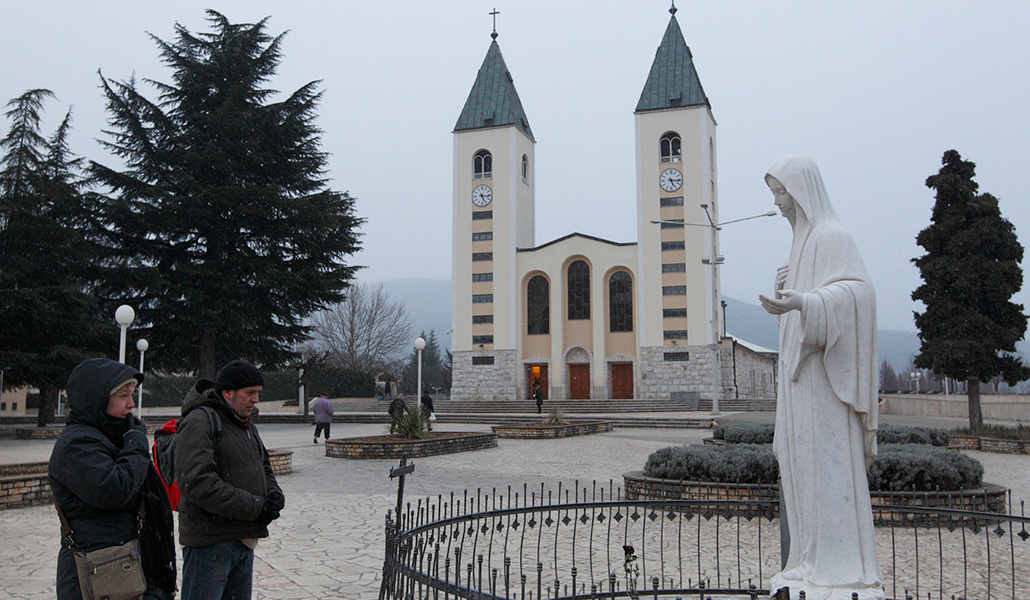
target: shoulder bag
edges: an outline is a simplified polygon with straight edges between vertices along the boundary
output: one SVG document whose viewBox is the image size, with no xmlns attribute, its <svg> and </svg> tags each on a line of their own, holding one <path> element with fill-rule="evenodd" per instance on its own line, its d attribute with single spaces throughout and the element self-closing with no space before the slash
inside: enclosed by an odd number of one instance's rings
<svg viewBox="0 0 1030 600">
<path fill-rule="evenodd" d="M 139 543 L 139 533 L 142 528 L 145 512 L 142 503 L 137 517 L 138 525 L 136 538 L 122 545 L 103 548 L 89 552 L 82 550 L 73 540 L 71 527 L 55 500 L 62 527 L 62 537 L 66 539 L 73 553 L 83 600 L 134 600 L 140 598 L 148 590 L 142 567 Z"/>
</svg>

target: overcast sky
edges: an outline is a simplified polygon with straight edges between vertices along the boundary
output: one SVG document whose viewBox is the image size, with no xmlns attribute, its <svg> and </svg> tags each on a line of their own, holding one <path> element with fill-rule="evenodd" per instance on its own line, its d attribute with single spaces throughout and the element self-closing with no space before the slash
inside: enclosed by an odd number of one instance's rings
<svg viewBox="0 0 1030 600">
<path fill-rule="evenodd" d="M 281 67 L 271 87 L 288 93 L 315 79 L 324 91 L 319 120 L 334 187 L 356 196 L 358 213 L 365 219 L 360 279 L 374 281 L 413 277 L 449 279 L 451 266 L 452 130 L 490 43 L 491 9 L 497 7 L 498 40 L 536 138 L 536 242 L 540 244 L 575 231 L 617 241 L 636 241 L 633 111 L 669 18 L 668 1 L 587 1 L 521 0 L 422 2 L 315 1 L 293 2 L 93 2 L 36 0 L 5 4 L 0 99 L 5 101 L 35 87 L 50 88 L 59 98 L 47 106 L 49 133 L 70 105 L 74 114 L 73 150 L 92 159 L 115 164 L 97 145 L 106 119 L 97 70 L 112 78 L 171 79 L 147 33 L 171 41 L 175 21 L 196 32 L 206 30 L 204 8 L 216 8 L 234 22 L 253 22 L 268 15 L 270 34 L 288 30 Z M 933 201 L 924 179 L 938 170 L 943 151 L 953 148 L 977 164 L 979 188 L 1000 197 L 1002 215 L 1012 221 L 1024 245 L 1030 241 L 1030 207 L 1025 192 L 1030 153 L 1030 34 L 1030 2 L 1015 0 L 986 2 L 865 0 L 782 2 L 680 2 L 677 15 L 717 121 L 720 216 L 725 221 L 771 210 L 772 197 L 762 180 L 765 170 L 783 154 L 808 154 L 819 164 L 836 211 L 855 237 L 877 288 L 880 328 L 913 330 L 911 292 L 921 281 L 910 259 L 922 253 L 913 238 L 928 223 Z M 727 226 L 721 235 L 723 294 L 752 303 L 772 286 L 776 267 L 786 261 L 791 233 L 785 219 L 768 218 Z M 1016 300 L 1030 304 L 1026 290 Z"/>
</svg>

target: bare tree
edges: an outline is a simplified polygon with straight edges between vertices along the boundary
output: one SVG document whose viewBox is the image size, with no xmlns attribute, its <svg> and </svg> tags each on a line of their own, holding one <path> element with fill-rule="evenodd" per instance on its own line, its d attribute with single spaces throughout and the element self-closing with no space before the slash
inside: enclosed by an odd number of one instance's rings
<svg viewBox="0 0 1030 600">
<path fill-rule="evenodd" d="M 358 283 L 349 287 L 345 300 L 315 315 L 313 322 L 314 343 L 324 352 L 327 363 L 338 368 L 370 372 L 376 372 L 389 368 L 402 358 L 412 338 L 412 327 L 403 304 L 390 300 L 381 283 L 374 285 Z"/>
</svg>

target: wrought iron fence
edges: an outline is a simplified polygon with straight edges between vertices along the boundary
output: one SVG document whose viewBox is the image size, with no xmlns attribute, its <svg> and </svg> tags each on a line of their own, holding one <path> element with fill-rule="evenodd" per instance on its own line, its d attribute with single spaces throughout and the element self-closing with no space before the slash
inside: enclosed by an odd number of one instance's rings
<svg viewBox="0 0 1030 600">
<path fill-rule="evenodd" d="M 620 488 L 610 482 L 557 487 L 551 490 L 529 487 L 481 490 L 420 499 L 386 515 L 387 542 L 380 599 L 491 599 L 558 600 L 616 598 L 756 598 L 769 596 L 768 578 L 780 570 L 780 530 L 777 501 L 711 499 L 646 501 L 625 499 Z M 898 599 L 981 599 L 1030 597 L 1030 543 L 1022 502 L 1019 516 L 953 508 L 875 505 L 878 550 L 886 595 Z"/>
</svg>

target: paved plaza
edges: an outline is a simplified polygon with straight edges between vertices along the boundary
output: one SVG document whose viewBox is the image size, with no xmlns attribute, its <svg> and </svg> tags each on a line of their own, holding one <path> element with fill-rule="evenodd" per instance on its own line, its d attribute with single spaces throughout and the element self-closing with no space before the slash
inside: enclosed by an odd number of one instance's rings
<svg viewBox="0 0 1030 600">
<path fill-rule="evenodd" d="M 389 479 L 389 470 L 397 461 L 381 460 L 355 461 L 325 457 L 323 444 L 312 444 L 310 426 L 287 424 L 265 424 L 260 427 L 267 447 L 293 450 L 293 472 L 278 479 L 288 498 L 282 517 L 271 526 L 271 537 L 262 541 L 256 551 L 255 599 L 376 598 L 383 559 L 385 514 L 396 501 L 396 482 Z M 710 432 L 702 430 L 618 428 L 610 433 L 560 440 L 499 440 L 499 447 L 482 451 L 415 459 L 415 473 L 406 480 L 406 499 L 470 490 L 545 485 L 550 488 L 562 483 L 614 480 L 620 486 L 623 472 L 641 469 L 650 452 L 669 445 L 697 443 Z M 54 597 L 55 562 L 59 544 L 59 524 L 53 506 L 41 506 L 0 512 L 0 599 L 40 600 Z M 1012 487 L 1014 500 L 1030 498 L 1030 457 L 968 452 L 985 465 L 985 480 Z M 0 464 L 48 460 L 53 441 L 40 440 L 17 441 L 7 436 L 0 439 Z M 333 424 L 333 436 L 339 438 L 383 433 L 385 424 Z M 882 421 L 898 424 L 919 424 L 949 427 L 961 425 L 958 420 L 919 420 L 886 416 Z M 725 415 L 719 422 L 772 421 L 772 413 Z M 489 425 L 437 424 L 441 431 L 489 431 Z"/>
</svg>

